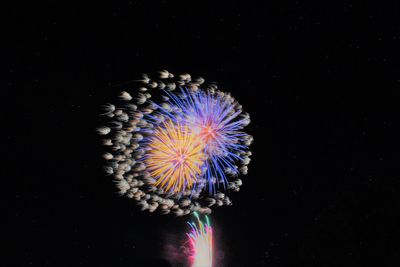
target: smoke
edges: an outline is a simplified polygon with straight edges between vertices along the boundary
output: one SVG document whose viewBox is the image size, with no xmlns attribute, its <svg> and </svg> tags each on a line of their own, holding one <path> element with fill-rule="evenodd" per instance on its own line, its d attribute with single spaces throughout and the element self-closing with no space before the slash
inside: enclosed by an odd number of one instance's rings
<svg viewBox="0 0 400 267">
<path fill-rule="evenodd" d="M 190 267 L 189 257 L 190 255 L 190 248 L 187 239 L 186 235 L 169 233 L 164 235 L 164 246 L 163 253 L 162 257 L 169 263 L 171 267 Z"/>
</svg>

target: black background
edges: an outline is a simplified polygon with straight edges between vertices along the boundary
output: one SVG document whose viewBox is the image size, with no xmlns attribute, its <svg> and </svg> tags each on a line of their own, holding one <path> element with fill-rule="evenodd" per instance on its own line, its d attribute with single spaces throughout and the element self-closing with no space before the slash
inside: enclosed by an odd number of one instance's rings
<svg viewBox="0 0 400 267">
<path fill-rule="evenodd" d="M 241 1 L 159 1 L 112 1 L 88 5 L 43 1 L 27 5 L 20 3 L 3 11 L 2 72 L 1 96 L 3 112 L 3 147 L 2 188 L 4 233 L 1 238 L 6 247 L 3 266 L 169 266 L 166 247 L 177 242 L 186 230 L 186 219 L 141 212 L 132 200 L 118 197 L 112 180 L 103 173 L 102 146 L 94 128 L 102 124 L 101 105 L 113 101 L 120 90 L 129 87 L 129 81 L 138 78 L 141 73 L 153 74 L 162 68 L 175 73 L 188 72 L 219 83 L 222 89 L 231 92 L 251 115 L 252 122 L 246 130 L 255 137 L 252 162 L 241 191 L 233 195 L 234 206 L 214 209 L 212 219 L 216 234 L 217 267 L 278 266 L 400 266 L 400 216 L 399 147 L 400 57 L 400 4 L 396 1 L 351 1 L 328 3 L 324 1 L 261 1 L 257 2 Z"/>
</svg>

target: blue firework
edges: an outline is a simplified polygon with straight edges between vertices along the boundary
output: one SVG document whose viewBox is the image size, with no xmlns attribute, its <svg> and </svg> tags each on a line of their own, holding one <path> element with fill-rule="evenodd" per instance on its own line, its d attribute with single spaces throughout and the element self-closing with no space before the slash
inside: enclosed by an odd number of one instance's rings
<svg viewBox="0 0 400 267">
<path fill-rule="evenodd" d="M 240 171 L 247 172 L 247 165 L 249 161 L 248 148 L 251 142 L 252 137 L 241 131 L 250 121 L 248 113 L 243 113 L 241 105 L 229 94 L 214 90 L 212 88 L 205 91 L 199 88 L 195 90 L 184 88 L 180 88 L 179 94 L 164 91 L 169 98 L 168 105 L 160 108 L 161 112 L 169 118 L 182 124 L 189 125 L 192 130 L 201 137 L 205 145 L 205 154 L 209 157 L 205 164 L 203 176 L 208 185 L 210 193 L 214 191 L 221 184 L 225 187 L 228 180 L 226 175 L 237 176 Z M 242 166 L 236 166 L 241 163 Z"/>
</svg>

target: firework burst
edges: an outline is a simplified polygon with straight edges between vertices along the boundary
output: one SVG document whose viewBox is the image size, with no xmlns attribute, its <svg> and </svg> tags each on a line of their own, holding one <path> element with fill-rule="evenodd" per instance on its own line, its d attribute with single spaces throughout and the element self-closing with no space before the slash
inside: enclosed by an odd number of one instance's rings
<svg viewBox="0 0 400 267">
<path fill-rule="evenodd" d="M 148 150 L 145 155 L 145 163 L 151 176 L 156 179 L 154 185 L 162 188 L 167 192 L 180 193 L 187 189 L 191 189 L 201 175 L 201 167 L 203 166 L 205 158 L 204 152 L 204 143 L 199 140 L 197 135 L 189 129 L 188 125 L 182 126 L 179 124 L 175 124 L 170 119 L 156 129 L 149 141 Z"/>
<path fill-rule="evenodd" d="M 132 94 L 125 91 L 120 94 L 120 105 L 106 104 L 102 115 L 110 119 L 107 125 L 98 128 L 98 133 L 104 137 L 103 144 L 110 149 L 103 156 L 109 162 L 105 168 L 106 173 L 114 176 L 120 194 L 136 200 L 142 210 L 154 211 L 159 209 L 162 214 L 174 213 L 179 216 L 195 212 L 210 214 L 212 206 L 232 205 L 228 196 L 231 191 L 239 191 L 242 181 L 238 174 L 246 174 L 251 154 L 248 148 L 252 141 L 252 137 L 241 130 L 250 122 L 248 114 L 243 112 L 241 106 L 230 94 L 219 91 L 215 84 L 206 84 L 204 79 L 200 77 L 194 79 L 188 74 L 175 76 L 167 71 L 163 71 L 154 79 L 146 75 L 136 81 L 138 85 Z"/>
<path fill-rule="evenodd" d="M 247 113 L 242 113 L 242 107 L 231 95 L 214 89 L 206 91 L 196 90 L 195 91 L 182 88 L 179 94 L 172 94 L 167 92 L 170 99 L 170 104 L 177 107 L 180 116 L 173 116 L 176 120 L 180 120 L 180 123 L 188 125 L 201 139 L 205 146 L 205 153 L 208 159 L 205 166 L 206 171 L 204 175 L 208 183 L 210 191 L 215 191 L 215 185 L 223 184 L 224 187 L 227 182 L 226 174 L 233 176 L 237 176 L 240 172 L 247 174 L 247 166 L 250 161 L 250 152 L 248 148 L 252 141 L 252 137 L 241 131 L 246 126 L 251 122 Z M 170 113 L 166 114 L 171 117 Z M 239 166 L 235 165 L 239 162 Z"/>
</svg>

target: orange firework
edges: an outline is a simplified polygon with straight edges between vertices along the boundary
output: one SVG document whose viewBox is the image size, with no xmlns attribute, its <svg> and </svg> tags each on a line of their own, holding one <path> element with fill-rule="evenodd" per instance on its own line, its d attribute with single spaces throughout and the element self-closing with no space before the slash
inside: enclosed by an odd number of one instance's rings
<svg viewBox="0 0 400 267">
<path fill-rule="evenodd" d="M 204 144 L 198 136 L 187 126 L 183 126 L 178 123 L 174 123 L 170 120 L 168 120 L 156 129 L 149 141 L 149 149 L 146 154 L 145 163 L 149 171 L 150 175 L 156 179 L 154 185 L 160 187 L 169 192 L 178 193 L 183 192 L 187 189 L 191 189 L 202 173 L 202 167 L 206 159 L 204 152 Z"/>
</svg>

